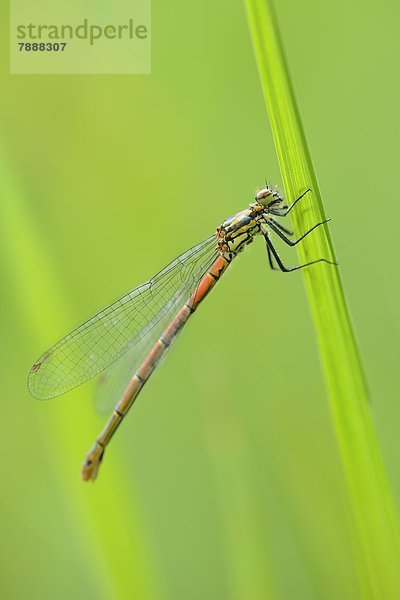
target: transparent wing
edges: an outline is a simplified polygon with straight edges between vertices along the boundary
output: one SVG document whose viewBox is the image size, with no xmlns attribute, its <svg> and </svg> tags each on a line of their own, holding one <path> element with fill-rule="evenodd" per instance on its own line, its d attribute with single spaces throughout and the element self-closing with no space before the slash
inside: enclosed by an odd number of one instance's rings
<svg viewBox="0 0 400 600">
<path fill-rule="evenodd" d="M 161 323 L 164 324 L 165 319 L 162 318 L 160 322 L 153 328 L 151 335 L 146 336 L 140 340 L 121 357 L 102 372 L 97 379 L 94 394 L 94 403 L 98 411 L 105 414 L 109 412 L 116 402 L 122 395 L 132 377 L 152 346 L 159 337 L 164 329 Z"/>
<path fill-rule="evenodd" d="M 148 335 L 143 337 L 122 356 L 116 361 L 104 370 L 97 379 L 94 396 L 94 401 L 97 409 L 102 413 L 106 413 L 114 406 L 116 401 L 120 398 L 129 381 L 156 341 L 161 335 L 175 314 L 187 299 L 193 289 L 188 280 L 178 291 L 174 299 L 172 299 L 171 309 L 166 312 L 152 328 Z"/>
<path fill-rule="evenodd" d="M 172 316 L 183 296 L 194 289 L 217 255 L 215 240 L 215 235 L 211 237 L 182 254 L 149 281 L 139 286 L 85 322 L 53 346 L 37 360 L 31 369 L 28 379 L 28 387 L 33 396 L 39 399 L 48 399 L 61 394 L 81 384 L 99 373 L 131 349 L 141 340 L 150 334 L 158 324 Z"/>
</svg>

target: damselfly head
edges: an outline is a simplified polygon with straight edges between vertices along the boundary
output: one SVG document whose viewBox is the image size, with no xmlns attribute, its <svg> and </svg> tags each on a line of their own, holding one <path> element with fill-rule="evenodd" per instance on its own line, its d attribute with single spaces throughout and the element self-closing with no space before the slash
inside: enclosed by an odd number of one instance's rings
<svg viewBox="0 0 400 600">
<path fill-rule="evenodd" d="M 268 203 L 272 198 L 274 193 L 274 189 L 267 186 L 259 191 L 255 196 L 255 200 L 261 203 L 262 204 L 268 204 Z"/>
<path fill-rule="evenodd" d="M 267 186 L 259 191 L 255 196 L 255 200 L 259 203 L 265 206 L 275 203 L 280 202 L 282 199 L 275 186 L 274 188 Z"/>
</svg>

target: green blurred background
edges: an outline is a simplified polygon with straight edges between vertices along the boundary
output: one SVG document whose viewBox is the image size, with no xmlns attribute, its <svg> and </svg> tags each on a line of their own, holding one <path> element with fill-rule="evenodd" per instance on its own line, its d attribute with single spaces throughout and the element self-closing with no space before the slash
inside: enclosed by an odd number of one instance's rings
<svg viewBox="0 0 400 600">
<path fill-rule="evenodd" d="M 246 251 L 201 308 L 138 401 L 107 454 L 95 485 L 80 483 L 79 466 L 106 418 L 95 410 L 91 383 L 46 404 L 31 399 L 26 387 L 26 376 L 32 363 L 47 347 L 103 306 L 155 273 L 177 254 L 209 235 L 223 219 L 246 206 L 264 179 L 280 184 L 279 172 L 241 1 L 189 3 L 174 0 L 152 6 L 152 74 L 148 76 L 9 76 L 7 7 L 1 7 L 0 215 L 2 432 L 1 437 L 1 598 L 156 599 L 359 598 L 344 479 L 332 427 L 312 327 L 300 274 L 285 275 L 269 271 L 262 240 Z M 398 75 L 400 5 L 390 0 L 324 3 L 313 0 L 279 0 L 277 11 L 299 105 L 326 206 L 367 373 L 377 429 L 396 497 L 400 497 L 398 371 L 400 280 L 398 274 L 398 162 L 400 89 Z"/>
</svg>

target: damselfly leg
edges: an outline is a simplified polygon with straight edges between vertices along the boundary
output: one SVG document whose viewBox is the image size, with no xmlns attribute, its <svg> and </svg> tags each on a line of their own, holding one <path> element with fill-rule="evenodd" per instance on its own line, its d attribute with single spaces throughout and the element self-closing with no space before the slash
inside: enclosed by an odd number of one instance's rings
<svg viewBox="0 0 400 600">
<path fill-rule="evenodd" d="M 277 221 L 272 217 L 271 216 L 269 220 L 275 224 L 279 229 L 285 233 L 290 236 L 294 235 L 294 232 L 291 230 L 287 228 Z"/>
<path fill-rule="evenodd" d="M 304 192 L 289 206 L 283 206 L 278 209 L 272 209 L 269 211 L 271 214 L 275 214 L 277 216 L 284 217 L 288 215 L 289 213 L 294 207 L 307 193 L 311 191 L 311 189 L 309 188 Z"/>
<path fill-rule="evenodd" d="M 280 270 L 284 272 L 292 272 L 319 262 L 325 262 L 329 264 L 337 265 L 337 263 L 324 258 L 317 259 L 313 261 L 292 267 L 286 267 L 282 262 L 267 232 L 264 227 L 263 231 L 263 235 L 266 242 L 269 264 L 273 270 Z M 295 246 L 317 228 L 332 220 L 329 218 L 316 224 L 296 240 L 294 241 L 290 240 L 286 235 L 293 235 L 292 231 L 286 228 L 272 217 L 269 217 L 265 225 L 277 234 L 284 243 L 291 247 Z M 272 208 L 269 212 L 277 216 L 285 217 L 299 201 L 312 190 L 308 189 L 303 193 L 288 207 L 284 206 L 276 209 Z M 278 268 L 274 265 L 273 256 L 278 264 Z"/>
<path fill-rule="evenodd" d="M 288 272 L 295 271 L 319 262 L 325 262 L 332 265 L 337 265 L 337 263 L 324 258 L 317 259 L 313 261 L 292 267 L 286 267 L 282 262 L 279 255 L 270 239 L 267 234 L 264 234 L 264 238 L 266 242 L 267 248 L 268 257 L 270 265 L 273 270 L 280 270 L 284 272 Z M 275 259 L 278 265 L 279 269 L 274 266 L 272 258 L 272 254 Z"/>
<path fill-rule="evenodd" d="M 332 220 L 329 218 L 325 220 L 316 224 L 309 230 L 297 239 L 298 240 L 293 241 L 287 238 L 281 230 L 283 228 L 276 222 L 269 221 L 267 224 L 287 245 L 292 247 L 296 245 L 300 242 L 313 231 L 320 226 Z"/>
</svg>

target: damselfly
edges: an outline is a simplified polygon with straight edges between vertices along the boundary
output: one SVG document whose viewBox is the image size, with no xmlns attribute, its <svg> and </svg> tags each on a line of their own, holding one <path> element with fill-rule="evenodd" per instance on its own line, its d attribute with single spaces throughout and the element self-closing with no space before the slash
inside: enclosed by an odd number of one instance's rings
<svg viewBox="0 0 400 600">
<path fill-rule="evenodd" d="M 270 266 L 285 272 L 293 271 L 321 261 L 336 264 L 324 258 L 293 267 L 285 267 L 276 250 L 270 237 L 271 230 L 289 246 L 295 246 L 316 228 L 326 223 L 329 219 L 316 224 L 294 242 L 288 238 L 294 233 L 282 225 L 275 217 L 286 217 L 296 204 L 310 189 L 301 195 L 288 207 L 277 190 L 267 186 L 256 194 L 254 201 L 249 207 L 223 222 L 214 235 L 182 254 L 150 280 L 136 288 L 82 324 L 43 354 L 31 368 L 28 379 L 28 388 L 37 399 L 49 399 L 68 391 L 81 384 L 113 364 L 124 363 L 129 369 L 129 380 L 105 427 L 87 456 L 82 468 L 82 480 L 95 480 L 107 445 L 146 382 L 191 315 L 214 286 L 236 256 L 260 234 L 264 237 Z M 138 354 L 142 354 L 141 364 L 133 375 L 133 368 L 140 363 Z"/>
</svg>

